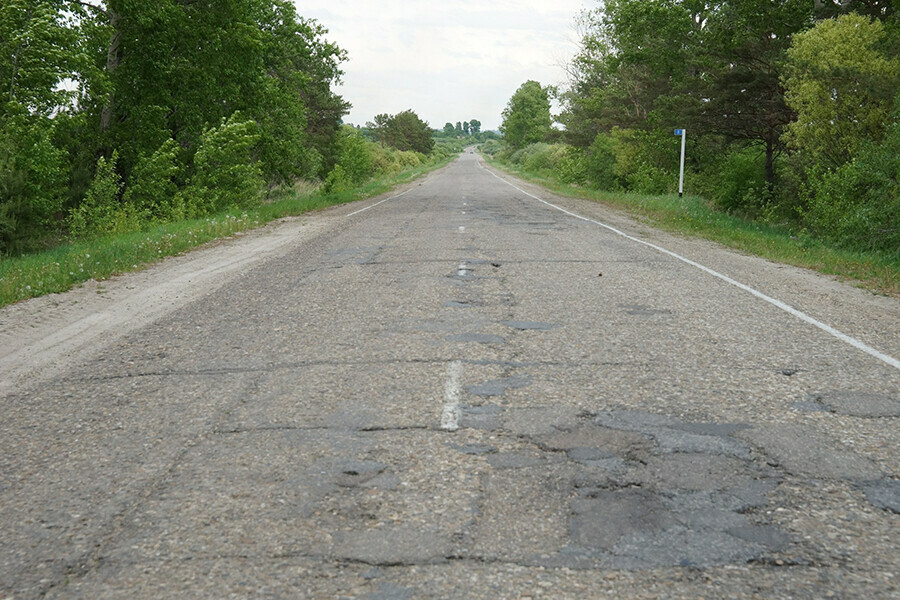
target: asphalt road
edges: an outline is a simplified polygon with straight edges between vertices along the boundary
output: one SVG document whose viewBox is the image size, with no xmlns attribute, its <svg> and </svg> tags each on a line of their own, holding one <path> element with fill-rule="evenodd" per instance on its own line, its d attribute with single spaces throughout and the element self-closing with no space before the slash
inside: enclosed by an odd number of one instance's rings
<svg viewBox="0 0 900 600">
<path fill-rule="evenodd" d="M 489 169 L 473 154 L 394 194 L 284 223 L 117 280 L 0 310 L 0 598 L 365 598 L 900 598 L 900 303 L 812 273 L 733 253 L 710 243 L 672 236 L 588 202 L 563 199 Z"/>
</svg>

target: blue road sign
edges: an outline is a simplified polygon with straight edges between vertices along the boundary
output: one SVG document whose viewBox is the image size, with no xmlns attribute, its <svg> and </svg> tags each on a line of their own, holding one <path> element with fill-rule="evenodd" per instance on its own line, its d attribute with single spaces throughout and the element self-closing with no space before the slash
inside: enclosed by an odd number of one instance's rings
<svg viewBox="0 0 900 600">
<path fill-rule="evenodd" d="M 674 131 L 674 135 L 679 136 L 683 135 L 684 134 L 684 130 L 682 129 L 675 129 Z"/>
</svg>

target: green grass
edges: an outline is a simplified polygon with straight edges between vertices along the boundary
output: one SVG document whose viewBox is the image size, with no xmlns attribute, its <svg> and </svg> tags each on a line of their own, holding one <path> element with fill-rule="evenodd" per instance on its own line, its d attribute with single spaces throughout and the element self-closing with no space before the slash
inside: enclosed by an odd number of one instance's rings
<svg viewBox="0 0 900 600">
<path fill-rule="evenodd" d="M 559 183 L 546 176 L 527 172 L 496 160 L 488 159 L 491 164 L 522 178 L 538 183 L 560 195 L 583 198 L 626 211 L 666 230 L 711 240 L 741 251 L 777 262 L 811 269 L 857 282 L 873 292 L 900 297 L 900 251 L 893 254 L 855 251 L 837 248 L 788 228 L 769 225 L 725 213 L 715 209 L 703 198 L 672 195 L 655 196 L 630 193 L 611 193 Z"/>
<path fill-rule="evenodd" d="M 16 257 L 0 259 L 0 307 L 45 294 L 63 292 L 88 280 L 104 280 L 114 275 L 141 269 L 166 257 L 183 253 L 209 242 L 262 226 L 279 218 L 298 215 L 331 206 L 379 195 L 400 184 L 411 181 L 450 162 L 454 156 L 432 164 L 420 166 L 389 177 L 374 180 L 357 189 L 330 195 L 323 195 L 313 188 L 300 186 L 292 190 L 278 191 L 272 201 L 247 210 L 235 210 L 198 219 L 158 225 L 143 231 L 66 244 L 47 251 Z"/>
</svg>

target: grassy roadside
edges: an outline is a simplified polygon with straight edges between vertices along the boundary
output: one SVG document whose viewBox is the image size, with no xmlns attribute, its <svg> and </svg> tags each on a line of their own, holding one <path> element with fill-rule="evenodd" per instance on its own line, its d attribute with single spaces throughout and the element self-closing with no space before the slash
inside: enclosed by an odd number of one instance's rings
<svg viewBox="0 0 900 600">
<path fill-rule="evenodd" d="M 708 239 L 732 248 L 778 262 L 811 269 L 824 273 L 855 281 L 861 286 L 876 293 L 900 297 L 900 251 L 894 254 L 858 252 L 834 248 L 812 237 L 800 235 L 785 228 L 763 224 L 731 215 L 712 209 L 704 199 L 696 197 L 679 198 L 675 195 L 655 196 L 630 193 L 611 193 L 564 184 L 510 166 L 490 157 L 485 157 L 490 164 L 518 177 L 541 185 L 559 195 L 586 199 L 628 212 L 632 215 L 644 218 L 654 225 L 670 231 Z"/>
<path fill-rule="evenodd" d="M 406 183 L 447 164 L 457 157 L 453 156 L 433 164 L 420 166 L 390 177 L 372 181 L 359 188 L 327 196 L 313 189 L 297 189 L 278 192 L 273 201 L 248 210 L 235 210 L 198 219 L 162 224 L 144 231 L 67 244 L 47 251 L 11 258 L 0 259 L 0 307 L 47 294 L 63 292 L 91 279 L 103 280 L 117 274 L 138 270 L 165 257 L 180 254 L 212 241 L 262 226 L 279 218 L 298 215 L 323 208 L 379 195 L 400 184 Z"/>
</svg>

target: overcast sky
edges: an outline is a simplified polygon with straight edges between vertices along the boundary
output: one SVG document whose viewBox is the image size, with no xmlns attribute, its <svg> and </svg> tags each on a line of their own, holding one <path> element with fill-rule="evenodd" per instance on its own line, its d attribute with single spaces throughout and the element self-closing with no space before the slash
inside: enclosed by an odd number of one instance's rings
<svg viewBox="0 0 900 600">
<path fill-rule="evenodd" d="M 577 51 L 574 19 L 582 9 L 597 6 L 594 0 L 295 0 L 299 15 L 316 19 L 330 30 L 327 38 L 349 52 L 349 61 L 344 64 L 344 84 L 337 92 L 354 105 L 344 122 L 363 125 L 379 113 L 395 114 L 410 108 L 435 128 L 442 128 L 444 123 L 479 119 L 483 129 L 496 129 L 501 121 L 501 112 L 516 89 L 527 80 L 533 79 L 545 85 L 566 82 L 562 65 Z"/>
</svg>

